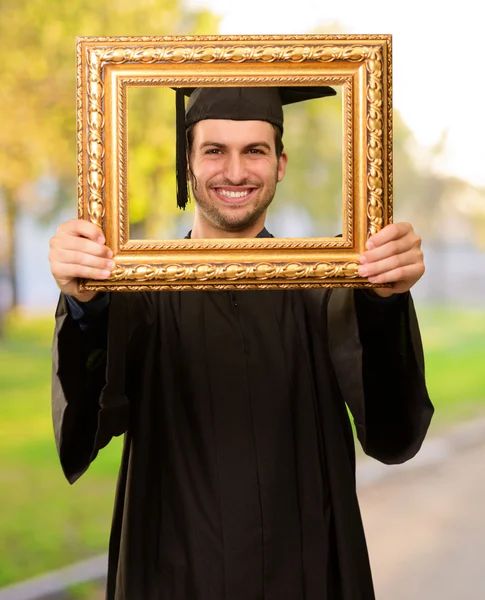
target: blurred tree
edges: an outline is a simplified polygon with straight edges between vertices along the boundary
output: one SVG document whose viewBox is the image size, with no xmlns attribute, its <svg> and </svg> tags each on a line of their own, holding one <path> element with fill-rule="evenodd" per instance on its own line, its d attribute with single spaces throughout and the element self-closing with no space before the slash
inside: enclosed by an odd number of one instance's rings
<svg viewBox="0 0 485 600">
<path fill-rule="evenodd" d="M 287 175 L 279 187 L 276 206 L 272 208 L 276 213 L 292 203 L 308 215 L 312 235 L 332 235 L 341 230 L 342 207 L 342 110 L 340 91 L 338 96 L 285 107 L 285 146 L 289 154 Z M 424 231 L 433 240 L 441 235 L 441 220 L 437 217 L 443 209 L 443 199 L 456 191 L 457 183 L 453 178 L 437 173 L 433 168 L 433 161 L 439 157 L 443 148 L 443 141 L 426 152 L 418 146 L 412 133 L 403 120 L 399 112 L 395 110 L 393 118 L 393 191 L 395 211 L 395 220 L 403 218 L 412 221 L 418 231 Z"/>
<path fill-rule="evenodd" d="M 188 11 L 180 0 L 112 0 L 109 4 L 91 0 L 4 0 L 0 4 L 0 63 L 2 67 L 2 85 L 0 89 L 0 113 L 3 117 L 0 135 L 0 199 L 3 203 L 7 238 L 4 260 L 12 286 L 12 305 L 16 306 L 18 297 L 15 279 L 16 265 L 16 224 L 20 208 L 26 209 L 46 218 L 57 214 L 61 204 L 73 201 L 75 196 L 76 174 L 76 108 L 75 37 L 80 36 L 167 35 L 216 33 L 218 20 L 206 10 Z M 163 140 L 164 117 L 156 107 L 150 107 L 150 126 Z M 45 193 L 45 182 L 51 186 L 53 193 Z"/>
<path fill-rule="evenodd" d="M 427 245 L 441 249 L 449 243 L 449 229 L 448 222 L 460 214 L 463 221 L 467 221 L 469 228 L 475 232 L 475 237 L 469 240 L 471 244 L 480 245 L 480 227 L 485 216 L 485 191 L 474 188 L 469 182 L 446 173 L 440 168 L 447 146 L 447 135 L 445 131 L 435 144 L 428 148 L 419 147 L 411 132 L 402 119 L 399 113 L 395 112 L 394 127 L 394 178 L 396 218 L 412 221 L 417 231 L 425 233 Z M 459 242 L 456 236 L 453 242 Z"/>
<path fill-rule="evenodd" d="M 272 209 L 276 213 L 285 212 L 288 206 L 293 206 L 296 219 L 299 211 L 307 216 L 312 236 L 334 235 L 342 230 L 342 111 L 341 90 L 337 88 L 338 93 L 336 97 L 317 99 L 285 107 L 285 131 L 283 139 L 289 159 L 286 177 L 278 188 L 277 199 Z"/>
<path fill-rule="evenodd" d="M 469 185 L 460 195 L 457 203 L 457 207 L 460 213 L 468 218 L 472 224 L 472 243 L 485 252 L 485 187 L 477 187 Z"/>
<path fill-rule="evenodd" d="M 176 203 L 175 154 L 175 96 L 172 90 L 165 88 L 151 87 L 147 88 L 131 88 L 128 92 L 128 137 L 129 143 L 128 178 L 128 188 L 130 220 L 130 238 L 137 239 L 173 237 L 173 222 L 180 211 Z"/>
<path fill-rule="evenodd" d="M 394 116 L 394 147 L 393 151 L 394 169 L 394 191 L 396 220 L 401 218 L 412 222 L 416 231 L 426 232 L 426 237 L 430 246 L 438 243 L 441 236 L 442 226 L 442 221 L 440 217 L 444 197 L 454 185 L 452 178 L 437 171 L 434 166 L 443 154 L 446 143 L 446 134 L 442 136 L 435 145 L 427 149 L 419 147 L 411 132 L 396 110 Z"/>
</svg>

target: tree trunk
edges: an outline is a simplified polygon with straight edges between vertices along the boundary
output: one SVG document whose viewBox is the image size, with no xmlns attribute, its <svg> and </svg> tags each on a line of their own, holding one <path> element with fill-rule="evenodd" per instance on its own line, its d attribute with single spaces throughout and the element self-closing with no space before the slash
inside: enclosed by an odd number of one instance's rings
<svg viewBox="0 0 485 600">
<path fill-rule="evenodd" d="M 7 269 L 8 277 L 11 289 L 11 304 L 10 309 L 16 309 L 19 301 L 18 295 L 17 276 L 17 256 L 16 252 L 17 242 L 16 236 L 17 230 L 17 207 L 15 201 L 15 195 L 13 190 L 9 189 L 5 189 L 5 197 L 7 224 Z"/>
</svg>

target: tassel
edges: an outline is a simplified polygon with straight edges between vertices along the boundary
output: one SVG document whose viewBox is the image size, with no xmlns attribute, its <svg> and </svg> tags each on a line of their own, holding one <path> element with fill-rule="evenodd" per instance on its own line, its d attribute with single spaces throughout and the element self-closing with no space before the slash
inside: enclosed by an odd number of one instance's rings
<svg viewBox="0 0 485 600">
<path fill-rule="evenodd" d="M 183 90 L 177 88 L 176 93 L 176 171 L 177 193 L 177 206 L 185 210 L 188 199 L 187 166 L 186 132 L 185 121 L 185 98 Z"/>
</svg>

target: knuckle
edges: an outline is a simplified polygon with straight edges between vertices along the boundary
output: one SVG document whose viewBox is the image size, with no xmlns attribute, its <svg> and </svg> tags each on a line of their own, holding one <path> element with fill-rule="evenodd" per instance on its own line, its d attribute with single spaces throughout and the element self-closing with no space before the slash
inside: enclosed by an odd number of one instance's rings
<svg viewBox="0 0 485 600">
<path fill-rule="evenodd" d="M 70 275 L 71 276 L 74 278 L 76 278 L 81 277 L 82 269 L 83 268 L 79 265 L 73 265 Z"/>
<path fill-rule="evenodd" d="M 77 257 L 77 260 L 79 264 L 85 266 L 89 266 L 90 262 L 89 257 L 90 256 L 83 252 L 78 252 L 76 253 Z"/>
</svg>

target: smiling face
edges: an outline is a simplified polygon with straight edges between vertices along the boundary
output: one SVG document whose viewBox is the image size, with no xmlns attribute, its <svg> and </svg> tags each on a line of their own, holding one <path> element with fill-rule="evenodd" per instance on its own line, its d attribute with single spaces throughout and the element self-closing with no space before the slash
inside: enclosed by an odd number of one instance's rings
<svg viewBox="0 0 485 600">
<path fill-rule="evenodd" d="M 192 230 L 192 238 L 241 237 L 254 237 L 263 229 L 267 209 L 274 196 L 277 183 L 282 180 L 285 173 L 287 158 L 284 152 L 278 159 L 275 147 L 275 133 L 272 125 L 264 121 L 235 121 L 223 119 L 202 120 L 194 126 L 193 137 L 189 159 L 190 169 L 189 177 L 193 196 L 196 204 L 194 226 Z"/>
</svg>

